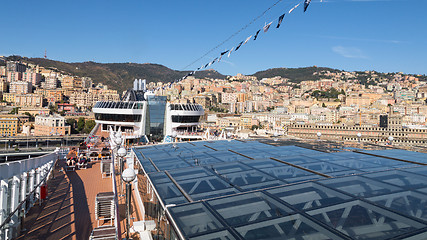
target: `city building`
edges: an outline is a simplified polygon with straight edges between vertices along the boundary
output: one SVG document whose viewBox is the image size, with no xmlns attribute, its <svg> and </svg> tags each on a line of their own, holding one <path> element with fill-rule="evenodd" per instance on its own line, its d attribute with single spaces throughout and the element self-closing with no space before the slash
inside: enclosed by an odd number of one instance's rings
<svg viewBox="0 0 427 240">
<path fill-rule="evenodd" d="M 72 113 L 76 111 L 76 107 L 72 104 L 66 103 L 59 103 L 57 104 L 58 110 L 58 112 L 62 112 L 62 111 L 70 113 Z"/>
<path fill-rule="evenodd" d="M 71 126 L 67 126 L 65 122 L 65 118 L 61 116 L 55 115 L 39 115 L 35 117 L 34 130 L 34 135 L 37 136 L 42 136 L 63 135 L 70 135 L 71 133 Z"/>
<path fill-rule="evenodd" d="M 0 136 L 4 137 L 13 136 L 17 136 L 19 128 L 19 123 L 18 125 L 19 120 L 17 116 L 15 115 L 0 115 Z"/>
<path fill-rule="evenodd" d="M 1 79 L 0 82 L 0 92 L 7 92 L 8 88 L 8 84 L 7 80 Z"/>
<path fill-rule="evenodd" d="M 32 91 L 32 85 L 30 82 L 20 81 L 16 81 L 14 82 L 10 82 L 10 86 L 9 91 L 10 93 L 23 94 L 31 93 Z"/>
<path fill-rule="evenodd" d="M 39 73 L 38 73 L 31 71 L 27 71 L 23 73 L 22 74 L 22 81 L 24 81 L 32 83 L 33 86 L 39 85 L 41 81 L 42 77 L 43 76 Z"/>
<path fill-rule="evenodd" d="M 18 113 L 21 115 L 27 113 L 28 113 L 34 116 L 39 115 L 44 115 L 49 114 L 49 110 L 48 108 L 38 107 L 27 107 L 23 106 L 25 107 L 21 107 L 18 109 Z"/>
<path fill-rule="evenodd" d="M 26 65 L 20 62 L 14 61 L 8 61 L 6 64 L 7 71 L 10 72 L 21 72 L 21 73 L 26 71 L 27 67 Z"/>
<path fill-rule="evenodd" d="M 42 95 L 38 94 L 16 94 L 15 97 L 14 105 L 16 106 L 23 107 L 42 107 L 47 104 L 44 103 L 46 102 Z"/>
<path fill-rule="evenodd" d="M 308 139 L 313 139 L 317 138 L 317 133 L 321 133 L 321 138 L 326 140 L 341 141 L 358 141 L 357 133 L 361 133 L 361 137 L 360 140 L 364 142 L 378 143 L 385 143 L 389 141 L 389 137 L 393 137 L 393 143 L 398 145 L 413 144 L 427 144 L 427 128 L 414 128 L 402 127 L 398 128 L 394 127 L 364 126 L 352 126 L 339 124 L 329 125 L 305 124 L 294 123 L 286 126 L 288 135 Z"/>
<path fill-rule="evenodd" d="M 62 88 L 67 89 L 81 89 L 82 87 L 82 79 L 77 77 L 69 76 L 67 76 L 62 79 L 61 84 Z"/>
</svg>

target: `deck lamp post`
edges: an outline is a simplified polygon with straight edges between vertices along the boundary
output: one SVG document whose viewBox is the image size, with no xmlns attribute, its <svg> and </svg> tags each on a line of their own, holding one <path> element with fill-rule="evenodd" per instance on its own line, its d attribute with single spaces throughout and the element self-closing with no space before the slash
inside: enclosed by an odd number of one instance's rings
<svg viewBox="0 0 427 240">
<path fill-rule="evenodd" d="M 390 144 L 391 146 L 394 139 L 393 136 L 389 136 L 388 139 L 390 142 Z"/>
<path fill-rule="evenodd" d="M 318 141 L 320 141 L 320 138 L 322 134 L 321 132 L 317 132 Z"/>
<path fill-rule="evenodd" d="M 171 135 L 171 136 L 173 140 L 174 143 L 176 141 L 177 133 L 176 131 L 173 131 Z"/>
<path fill-rule="evenodd" d="M 136 177 L 136 175 L 134 169 L 128 168 L 124 170 L 122 174 L 122 178 L 126 183 L 126 239 L 129 239 L 130 219 L 130 212 L 131 192 L 131 183 Z"/>
<path fill-rule="evenodd" d="M 126 149 L 122 146 L 118 149 L 117 154 L 119 158 L 119 162 L 120 172 L 124 171 L 123 170 L 123 159 L 126 155 L 127 152 Z"/>
<path fill-rule="evenodd" d="M 360 132 L 358 133 L 357 134 L 358 141 L 360 144 L 362 134 Z"/>
</svg>

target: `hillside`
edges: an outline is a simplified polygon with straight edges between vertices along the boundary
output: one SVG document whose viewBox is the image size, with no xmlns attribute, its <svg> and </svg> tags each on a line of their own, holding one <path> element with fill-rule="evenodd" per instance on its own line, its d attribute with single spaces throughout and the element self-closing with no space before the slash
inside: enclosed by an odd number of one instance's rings
<svg viewBox="0 0 427 240">
<path fill-rule="evenodd" d="M 111 88 L 119 90 L 120 92 L 128 89 L 132 87 L 133 79 L 138 78 L 145 79 L 149 82 L 171 82 L 184 76 L 189 71 L 178 71 L 170 69 L 162 65 L 156 64 L 121 63 L 99 63 L 93 62 L 69 63 L 41 58 L 29 58 L 14 56 L 10 56 L 7 60 L 20 60 L 47 68 L 56 69 L 65 73 L 83 77 L 91 77 L 95 83 L 102 83 L 110 86 Z M 213 70 L 206 70 L 195 73 L 195 77 L 200 78 L 225 78 L 225 76 Z"/>
<path fill-rule="evenodd" d="M 263 78 L 271 78 L 277 76 L 281 76 L 281 77 L 290 79 L 291 82 L 300 83 L 301 81 L 314 80 L 318 80 L 322 77 L 318 75 L 313 75 L 313 73 L 323 71 L 337 72 L 341 72 L 340 70 L 322 67 L 316 67 L 312 66 L 314 67 L 294 68 L 274 68 L 261 71 L 255 73 L 253 76 L 256 76 L 259 80 Z"/>
</svg>

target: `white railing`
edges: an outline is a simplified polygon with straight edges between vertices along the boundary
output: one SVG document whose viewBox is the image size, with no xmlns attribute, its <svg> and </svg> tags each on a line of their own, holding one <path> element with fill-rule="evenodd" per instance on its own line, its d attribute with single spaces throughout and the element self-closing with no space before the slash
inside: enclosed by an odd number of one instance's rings
<svg viewBox="0 0 427 240">
<path fill-rule="evenodd" d="M 38 157 L 22 160 L 4 163 L 0 164 L 0 239 L 11 239 L 17 237 L 19 228 L 25 215 L 37 200 L 41 198 L 41 187 L 48 179 L 58 158 L 59 151 L 57 150 L 49 154 Z"/>
</svg>

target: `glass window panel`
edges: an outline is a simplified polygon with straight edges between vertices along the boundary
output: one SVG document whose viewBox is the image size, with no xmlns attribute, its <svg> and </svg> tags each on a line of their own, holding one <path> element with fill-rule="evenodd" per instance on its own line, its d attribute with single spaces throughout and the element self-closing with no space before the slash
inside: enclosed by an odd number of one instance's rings
<svg viewBox="0 0 427 240">
<path fill-rule="evenodd" d="M 412 168 L 404 169 L 404 171 L 411 172 L 418 174 L 420 174 L 426 176 L 427 176 L 427 166 L 423 166 L 421 167 L 420 166 Z"/>
<path fill-rule="evenodd" d="M 320 183 L 324 184 L 332 188 L 338 189 L 343 191 L 347 193 L 362 197 L 368 197 L 382 195 L 403 190 L 400 188 L 395 186 L 359 176 L 349 176 L 351 177 L 346 177 L 334 179 L 321 180 Z"/>
<path fill-rule="evenodd" d="M 348 159 L 346 160 L 337 160 L 333 161 L 333 163 L 338 165 L 354 169 L 365 171 L 365 169 L 380 167 L 382 167 L 382 166 L 378 164 L 372 163 L 367 162 L 354 159 Z"/>
<path fill-rule="evenodd" d="M 188 238 L 191 240 L 235 240 L 236 238 L 235 239 L 227 229 L 226 231 L 222 231 L 208 234 L 205 234 L 201 236 L 193 237 Z"/>
<path fill-rule="evenodd" d="M 384 166 L 390 166 L 394 167 L 401 166 L 411 166 L 414 164 L 406 163 L 401 161 L 389 159 L 378 157 L 372 157 L 374 158 L 363 159 L 360 161 L 364 161 L 372 163 L 377 164 Z"/>
<path fill-rule="evenodd" d="M 241 192 L 234 188 L 228 188 L 214 191 L 206 192 L 195 194 L 191 194 L 191 198 L 195 201 L 202 200 L 213 198 L 226 196 L 238 193 L 240 193 Z"/>
<path fill-rule="evenodd" d="M 314 224 L 302 217 L 298 214 L 289 216 L 262 222 L 251 224 L 236 228 L 236 230 L 244 239 L 249 240 L 274 239 L 301 240 L 311 239 L 314 240 L 339 239 L 339 237 L 335 236 L 329 232 Z"/>
<path fill-rule="evenodd" d="M 294 178 L 304 176 L 308 176 L 313 175 L 313 173 L 299 169 L 295 167 L 285 165 L 281 167 L 267 168 L 262 168 L 261 170 L 277 178 L 287 181 L 290 179 L 288 178 Z"/>
<path fill-rule="evenodd" d="M 183 233 L 183 234 L 187 236 L 191 235 L 204 233 L 209 231 L 218 230 L 224 227 L 210 212 L 202 203 L 195 203 L 191 204 L 173 207 L 169 209 L 176 223 L 179 227 Z"/>
<path fill-rule="evenodd" d="M 209 192 L 213 192 L 219 190 L 225 189 L 230 187 L 230 185 L 226 182 L 219 178 L 215 176 L 210 176 L 212 177 L 196 178 L 198 179 L 182 180 L 178 181 L 179 185 L 189 194 L 195 194 Z"/>
<path fill-rule="evenodd" d="M 271 159 L 265 159 L 263 160 L 249 160 L 243 161 L 241 162 L 256 169 L 269 168 L 285 166 L 289 166 L 287 165 Z"/>
<path fill-rule="evenodd" d="M 308 163 L 317 162 L 317 160 L 313 158 L 308 157 L 299 155 L 300 156 L 289 156 L 275 157 L 278 159 L 292 164 L 299 165 L 303 164 L 304 163 Z"/>
<path fill-rule="evenodd" d="M 183 180 L 197 178 L 201 178 L 205 177 L 210 176 L 213 174 L 201 167 L 192 167 L 190 168 L 181 169 L 173 170 L 169 171 L 169 172 L 175 180 Z"/>
<path fill-rule="evenodd" d="M 364 176 L 378 180 L 384 182 L 400 186 L 406 189 L 411 189 L 422 188 L 427 187 L 427 177 L 407 172 L 395 170 L 396 171 L 388 171 L 384 172 L 376 173 L 365 174 Z"/>
<path fill-rule="evenodd" d="M 337 165 L 331 163 L 323 162 L 312 162 L 314 163 L 297 164 L 300 166 L 314 171 L 327 174 L 327 173 L 336 172 L 348 170 L 351 170 L 347 168 Z"/>
<path fill-rule="evenodd" d="M 288 203 L 301 210 L 308 210 L 312 209 L 331 205 L 348 201 L 354 198 L 349 196 L 328 188 L 315 183 L 302 183 L 304 184 L 299 184 L 271 189 L 266 191 L 278 197 L 282 200 Z"/>
<path fill-rule="evenodd" d="M 427 195 L 411 191 L 406 191 L 390 194 L 370 198 L 368 199 L 384 206 L 411 216 L 422 219 L 427 220 Z"/>
<path fill-rule="evenodd" d="M 403 234 L 407 233 L 426 226 L 421 223 L 386 210 L 367 203 L 362 201 L 356 200 L 356 201 L 344 203 L 309 211 L 307 213 L 320 221 L 321 221 L 333 228 L 353 238 L 360 239 L 388 239 Z"/>
<path fill-rule="evenodd" d="M 238 172 L 245 171 L 251 169 L 251 168 L 243 164 L 236 162 L 238 163 L 231 163 L 217 164 L 213 166 L 213 171 L 214 171 L 220 174 L 226 174 L 234 172 Z"/>
<path fill-rule="evenodd" d="M 224 198 L 216 199 L 208 201 L 209 205 L 219 213 L 226 221 L 229 225 L 233 226 L 274 218 L 290 215 L 288 214 L 294 211 L 263 194 L 260 192 L 253 192 L 255 193 L 243 194 Z"/>
</svg>

